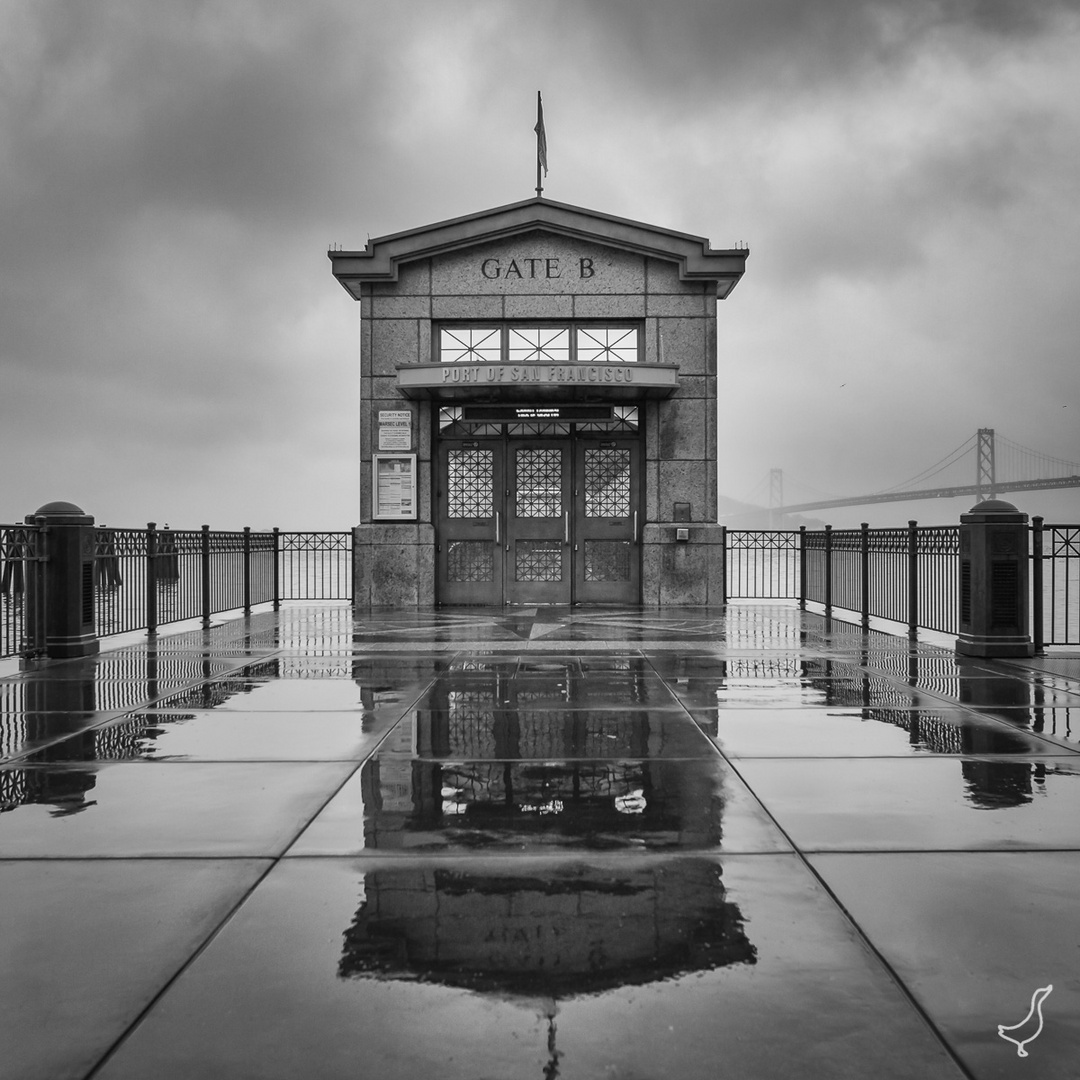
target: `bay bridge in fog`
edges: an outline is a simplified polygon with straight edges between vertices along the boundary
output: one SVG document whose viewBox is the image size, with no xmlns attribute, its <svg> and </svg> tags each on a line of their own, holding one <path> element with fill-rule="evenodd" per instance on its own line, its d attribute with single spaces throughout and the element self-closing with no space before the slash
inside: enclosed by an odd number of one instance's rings
<svg viewBox="0 0 1080 1080">
<path fill-rule="evenodd" d="M 1022 446 L 988 428 L 981 428 L 964 443 L 913 477 L 891 488 L 871 493 L 851 496 L 823 496 L 816 500 L 787 504 L 784 499 L 784 474 L 782 468 L 771 469 L 769 481 L 769 512 L 774 517 L 827 508 L 970 496 L 979 501 L 995 498 L 1006 492 L 1080 487 L 1080 464 Z M 970 467 L 973 483 L 944 483 L 943 478 L 954 479 L 963 467 Z"/>
</svg>

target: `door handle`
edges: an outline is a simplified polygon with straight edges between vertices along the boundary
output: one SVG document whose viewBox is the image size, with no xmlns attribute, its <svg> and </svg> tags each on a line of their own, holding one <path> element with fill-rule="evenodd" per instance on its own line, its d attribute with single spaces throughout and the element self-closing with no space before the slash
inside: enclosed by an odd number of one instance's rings
<svg viewBox="0 0 1080 1080">
<path fill-rule="evenodd" d="M 495 510 L 495 542 L 497 545 L 500 541 L 500 512 Z"/>
<path fill-rule="evenodd" d="M 633 541 L 637 543 L 638 537 L 638 512 L 636 509 L 633 513 Z"/>
<path fill-rule="evenodd" d="M 569 542 L 569 513 L 567 510 L 564 514 L 564 542 L 568 544 Z"/>
</svg>

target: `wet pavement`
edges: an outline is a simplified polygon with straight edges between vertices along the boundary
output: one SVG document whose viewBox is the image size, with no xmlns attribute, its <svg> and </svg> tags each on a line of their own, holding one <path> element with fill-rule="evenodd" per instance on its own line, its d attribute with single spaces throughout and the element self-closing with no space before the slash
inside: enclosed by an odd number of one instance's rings
<svg viewBox="0 0 1080 1080">
<path fill-rule="evenodd" d="M 949 649 L 860 629 L 788 607 L 741 605 L 722 610 L 519 609 L 357 613 L 340 606 L 298 606 L 106 651 L 32 671 L 0 670 L 0 1078 L 381 1077 L 499 1078 L 1078 1077 L 1080 1064 L 1080 656 L 958 664 Z"/>
</svg>

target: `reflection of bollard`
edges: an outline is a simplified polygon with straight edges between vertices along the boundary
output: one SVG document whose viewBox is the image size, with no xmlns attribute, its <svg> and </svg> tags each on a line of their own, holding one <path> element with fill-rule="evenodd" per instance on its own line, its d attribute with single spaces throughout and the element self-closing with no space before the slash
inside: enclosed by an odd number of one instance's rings
<svg viewBox="0 0 1080 1080">
<path fill-rule="evenodd" d="M 962 655 L 986 657 L 1031 657 L 1034 651 L 1028 628 L 1028 517 L 1011 504 L 998 500 L 988 500 L 978 504 L 960 518 L 960 631 L 955 651 Z"/>
<path fill-rule="evenodd" d="M 49 659 L 85 656 L 97 653 L 100 647 L 95 628 L 95 574 L 94 570 L 95 540 L 94 519 L 72 503 L 55 502 L 44 505 L 26 521 L 45 528 L 45 561 L 31 564 L 37 573 L 45 574 L 45 600 L 42 613 L 45 654 Z M 34 640 L 36 627 L 28 627 L 30 640 Z"/>
</svg>

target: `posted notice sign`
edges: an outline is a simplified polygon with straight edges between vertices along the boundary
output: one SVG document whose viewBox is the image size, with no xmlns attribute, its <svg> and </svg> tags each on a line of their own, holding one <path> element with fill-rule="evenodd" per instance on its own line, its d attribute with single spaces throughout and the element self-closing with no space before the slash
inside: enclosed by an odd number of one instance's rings
<svg viewBox="0 0 1080 1080">
<path fill-rule="evenodd" d="M 373 459 L 374 479 L 374 520 L 398 519 L 415 520 L 417 515 L 416 496 L 416 454 L 376 454 Z"/>
<path fill-rule="evenodd" d="M 379 410 L 378 415 L 378 450 L 383 451 L 403 450 L 407 451 L 412 449 L 412 413 L 408 410 Z"/>
</svg>

